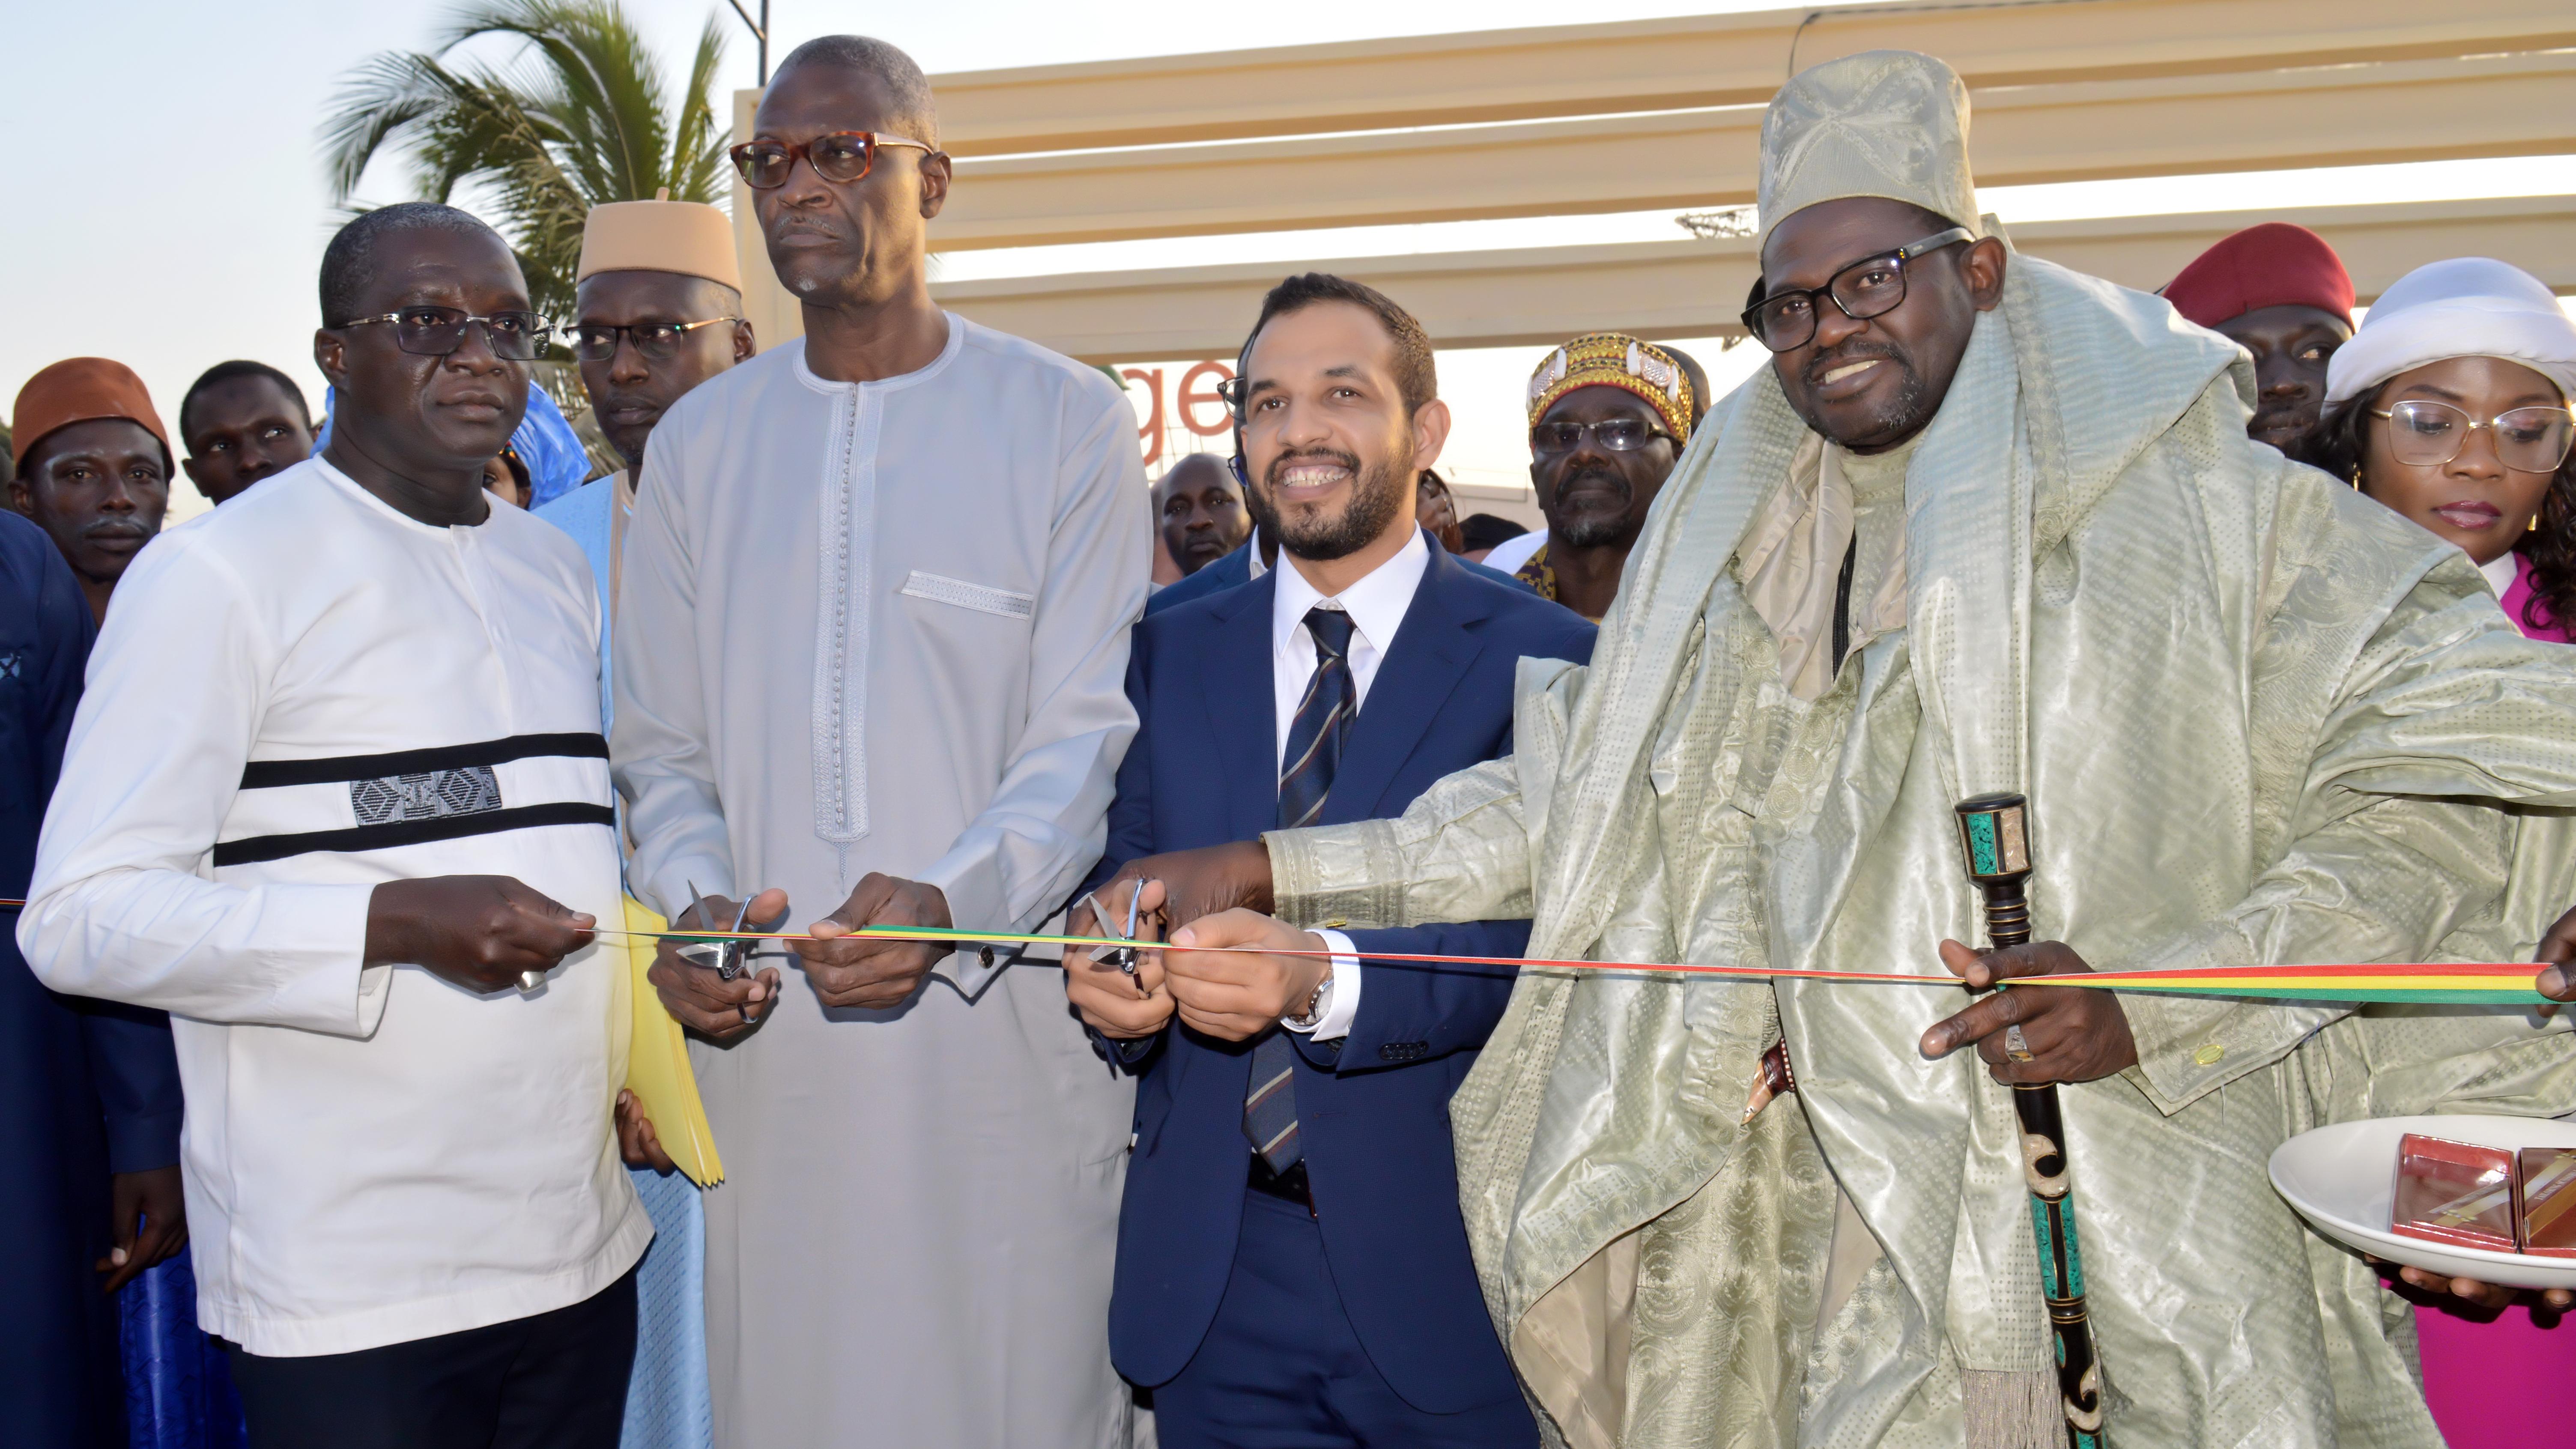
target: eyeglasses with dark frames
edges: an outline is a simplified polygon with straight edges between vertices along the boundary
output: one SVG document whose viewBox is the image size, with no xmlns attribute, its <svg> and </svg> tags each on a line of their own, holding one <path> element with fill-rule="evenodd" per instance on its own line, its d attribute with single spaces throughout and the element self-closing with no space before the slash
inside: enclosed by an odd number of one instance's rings
<svg viewBox="0 0 2576 1449">
<path fill-rule="evenodd" d="M 1562 422 L 1541 422 L 1531 429 L 1530 441 L 1533 453 L 1545 456 L 1562 456 L 1576 452 L 1587 436 L 1596 440 L 1600 447 L 1611 452 L 1632 452 L 1644 449 L 1656 440 L 1670 438 L 1670 434 L 1637 418 L 1615 417 L 1588 423 Z"/>
<path fill-rule="evenodd" d="M 493 355 L 507 361 L 535 360 L 554 331 L 554 325 L 537 312 L 507 311 L 480 317 L 455 308 L 425 305 L 402 308 L 394 312 L 350 319 L 334 325 L 334 329 L 383 324 L 393 325 L 396 344 L 404 353 L 423 356 L 448 356 L 464 345 L 469 326 L 481 325 Z"/>
<path fill-rule="evenodd" d="M 802 144 L 771 140 L 755 140 L 730 147 L 729 155 L 746 184 L 756 189 L 774 189 L 785 184 L 797 160 L 803 159 L 826 181 L 844 185 L 861 181 L 871 173 L 879 149 L 888 146 L 913 148 L 932 155 L 936 149 L 926 143 L 888 134 L 864 131 L 826 133 Z"/>
<path fill-rule="evenodd" d="M 682 323 L 656 322 L 622 325 L 577 323 L 571 328 L 572 348 L 579 361 L 604 362 L 613 358 L 622 339 L 631 344 L 640 356 L 656 361 L 667 361 L 676 356 L 686 335 L 694 330 L 741 319 L 727 316 Z"/>
<path fill-rule="evenodd" d="M 1968 228 L 1953 227 L 1893 250 L 1852 263 L 1837 271 L 1823 288 L 1782 290 L 1752 304 L 1740 315 L 1745 328 L 1772 352 L 1785 352 L 1804 345 L 1814 337 L 1822 301 L 1829 300 L 1850 319 L 1862 322 L 1887 313 L 1903 303 L 1906 294 L 1905 263 L 1944 247 L 1974 240 Z"/>
<path fill-rule="evenodd" d="M 2456 460 L 2474 431 L 2489 429 L 2497 462 L 2514 471 L 2537 474 L 2553 473 L 2567 457 L 2576 438 L 2576 415 L 2564 407 L 2530 406 L 2512 409 L 2483 422 L 2454 405 L 2431 400 L 2411 399 L 2393 403 L 2389 409 L 2370 409 L 2370 416 L 2387 421 L 2390 453 L 2397 462 L 2417 466 L 2438 466 Z"/>
</svg>

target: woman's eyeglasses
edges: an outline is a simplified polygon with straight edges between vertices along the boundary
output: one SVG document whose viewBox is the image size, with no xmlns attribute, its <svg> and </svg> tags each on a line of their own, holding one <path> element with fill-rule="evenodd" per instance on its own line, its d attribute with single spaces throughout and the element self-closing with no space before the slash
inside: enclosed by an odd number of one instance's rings
<svg viewBox="0 0 2576 1449">
<path fill-rule="evenodd" d="M 889 146 L 908 147 L 931 153 L 934 148 L 922 142 L 872 131 L 831 132 L 799 145 L 772 140 L 755 140 L 730 147 L 729 155 L 746 184 L 762 191 L 783 186 L 798 159 L 805 159 L 824 180 L 838 184 L 856 183 L 871 173 L 878 149 Z"/>
<path fill-rule="evenodd" d="M 555 328 L 546 318 L 533 312 L 511 311 L 478 317 L 459 309 L 441 306 L 414 306 L 389 313 L 351 319 L 335 325 L 336 329 L 390 323 L 398 348 L 409 355 L 447 356 L 463 346 L 469 326 L 481 324 L 493 355 L 504 360 L 525 361 L 536 359 Z"/>
<path fill-rule="evenodd" d="M 645 359 L 665 362 L 676 356 L 686 335 L 697 329 L 739 319 L 731 317 L 720 317 L 685 323 L 656 322 L 617 326 L 598 324 L 577 324 L 571 329 L 572 349 L 579 360 L 586 362 L 606 362 L 614 358 L 622 337 Z"/>
<path fill-rule="evenodd" d="M 2496 458 L 2505 468 L 2528 473 L 2551 473 L 2566 459 L 2576 438 L 2576 417 L 2565 407 L 2532 406 L 2512 409 L 2483 422 L 2451 404 L 2428 400 L 2404 400 L 2369 415 L 2388 421 L 2389 454 L 2398 462 L 2418 466 L 2439 466 L 2458 458 L 2472 432 L 2488 428 Z"/>
<path fill-rule="evenodd" d="M 1559 457 L 1574 452 L 1589 435 L 1604 449 L 1613 452 L 1632 452 L 1644 449 L 1657 439 L 1671 436 L 1638 419 L 1619 417 L 1589 423 L 1543 422 L 1531 428 L 1530 443 L 1535 454 Z"/>
<path fill-rule="evenodd" d="M 1932 251 L 1974 238 L 1965 227 L 1953 227 L 1886 253 L 1856 262 L 1835 273 L 1823 288 L 1788 289 L 1763 297 L 1740 314 L 1747 330 L 1775 354 L 1802 346 L 1814 338 L 1822 301 L 1829 299 L 1850 319 L 1863 322 L 1891 311 L 1903 303 L 1906 293 L 1905 264 Z"/>
</svg>

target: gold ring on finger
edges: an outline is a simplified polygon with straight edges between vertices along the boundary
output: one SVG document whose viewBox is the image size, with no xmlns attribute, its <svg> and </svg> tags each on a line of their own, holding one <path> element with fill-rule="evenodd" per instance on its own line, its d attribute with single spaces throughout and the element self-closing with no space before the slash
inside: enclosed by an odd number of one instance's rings
<svg viewBox="0 0 2576 1449">
<path fill-rule="evenodd" d="M 2005 1035 L 2006 1055 L 2015 1062 L 2028 1062 L 2036 1059 L 2018 1022 L 2008 1025 Z"/>
</svg>

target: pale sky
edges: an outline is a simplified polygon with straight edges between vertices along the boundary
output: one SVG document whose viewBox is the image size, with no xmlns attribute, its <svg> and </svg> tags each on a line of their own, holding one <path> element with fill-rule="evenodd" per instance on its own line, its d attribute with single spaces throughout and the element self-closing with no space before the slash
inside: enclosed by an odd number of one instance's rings
<svg viewBox="0 0 2576 1449">
<path fill-rule="evenodd" d="M 317 157 L 317 129 L 343 76 L 375 51 L 422 46 L 452 8 L 425 0 L 233 0 L 48 0 L 11 6 L 9 46 L 20 62 L 0 97 L 0 194 L 11 198 L 9 225 L 0 228 L 0 275 L 9 279 L 10 317 L 0 332 L 0 403 L 36 369 L 66 355 L 106 355 L 136 366 L 171 425 L 184 386 L 208 364 L 240 355 L 282 366 L 320 392 L 310 361 L 318 258 L 334 224 Z M 1282 12 L 1178 0 L 1124 0 L 1113 7 L 989 0 L 982 4 L 885 8 L 773 0 L 774 57 L 813 35 L 847 27 L 869 29 L 905 47 L 931 72 L 1568 22 L 1564 6 L 1535 0 L 1398 0 Z M 2576 157 L 2490 166 L 2474 163 L 1990 190 L 1985 203 L 2007 220 L 2576 191 Z M 945 277 L 1382 254 L 1429 249 L 1678 238 L 1668 213 L 965 253 L 943 261 Z M 1475 482 L 1517 477 L 1523 441 L 1513 400 L 1536 349 L 1443 353 L 1443 386 L 1461 420 L 1449 462 Z M 732 21 L 720 0 L 627 0 L 675 69 L 710 10 Z M 1583 9 L 1587 21 L 1776 7 L 1779 0 L 1602 0 Z M 735 22 L 720 100 L 754 80 L 751 42 Z M 1759 360 L 1742 348 L 1721 356 L 1714 341 L 1688 344 L 1725 386 Z M 371 201 L 403 199 L 407 176 L 380 165 L 361 192 Z M 174 517 L 203 506 L 184 481 L 174 491 Z"/>
</svg>

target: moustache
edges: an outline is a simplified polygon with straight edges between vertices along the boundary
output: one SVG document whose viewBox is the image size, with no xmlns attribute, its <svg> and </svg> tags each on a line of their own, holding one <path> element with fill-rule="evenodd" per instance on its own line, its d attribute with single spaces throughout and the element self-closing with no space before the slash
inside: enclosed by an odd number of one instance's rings
<svg viewBox="0 0 2576 1449">
<path fill-rule="evenodd" d="M 776 239 L 801 234 L 809 234 L 837 240 L 846 238 L 846 230 L 825 219 L 805 213 L 792 213 L 782 217 L 767 229 L 769 237 Z"/>
<path fill-rule="evenodd" d="M 1623 474 L 1605 465 L 1594 463 L 1585 466 L 1561 479 L 1555 487 L 1559 494 L 1570 492 L 1589 484 L 1598 484 L 1614 490 L 1624 496 L 1630 491 L 1628 481 Z"/>
<path fill-rule="evenodd" d="M 1884 343 L 1868 342 L 1855 337 L 1828 353 L 1819 353 L 1802 371 L 1802 379 L 1810 387 L 1822 386 L 1824 374 L 1838 367 L 1866 359 L 1877 359 L 1893 363 L 1902 368 L 1908 366 L 1907 355 L 1900 349 Z"/>
</svg>

